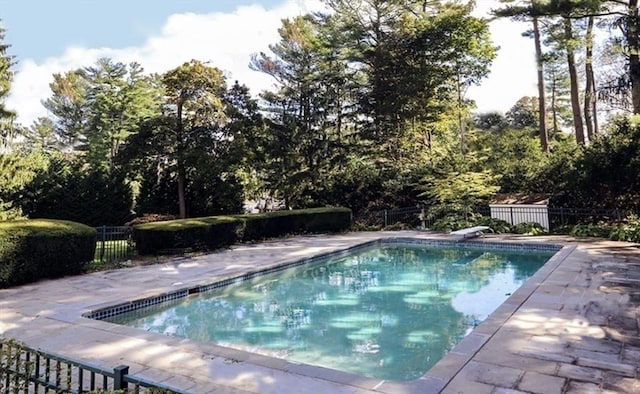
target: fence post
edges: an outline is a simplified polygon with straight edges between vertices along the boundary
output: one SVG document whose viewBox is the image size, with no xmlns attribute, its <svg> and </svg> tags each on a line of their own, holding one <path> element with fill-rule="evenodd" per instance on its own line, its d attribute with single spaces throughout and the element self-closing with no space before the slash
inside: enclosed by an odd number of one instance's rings
<svg viewBox="0 0 640 394">
<path fill-rule="evenodd" d="M 420 219 L 421 221 L 421 230 L 425 230 L 426 228 L 426 218 L 425 207 L 423 204 L 421 207 Z"/>
<path fill-rule="evenodd" d="M 512 206 L 509 207 L 510 213 L 510 219 L 511 225 L 515 225 L 514 221 L 513 208 Z"/>
<path fill-rule="evenodd" d="M 101 242 L 100 261 L 101 263 L 104 262 L 105 249 L 106 235 L 106 226 L 104 225 L 102 226 L 101 227 Z"/>
<path fill-rule="evenodd" d="M 388 225 L 388 219 L 387 215 L 388 215 L 386 208 L 384 211 L 384 227 L 387 227 Z"/>
<path fill-rule="evenodd" d="M 117 390 L 123 389 L 127 389 L 128 384 L 124 378 L 128 373 L 130 367 L 125 365 L 121 365 L 114 368 L 114 389 Z"/>
</svg>

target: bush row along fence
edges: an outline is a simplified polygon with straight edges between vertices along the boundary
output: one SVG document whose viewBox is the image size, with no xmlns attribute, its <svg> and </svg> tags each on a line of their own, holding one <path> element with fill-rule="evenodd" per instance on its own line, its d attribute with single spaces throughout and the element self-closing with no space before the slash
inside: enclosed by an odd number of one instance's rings
<svg viewBox="0 0 640 394">
<path fill-rule="evenodd" d="M 502 219 L 513 225 L 520 223 L 531 222 L 539 223 L 551 231 L 566 226 L 570 226 L 578 224 L 595 224 L 599 222 L 620 221 L 633 212 L 614 209 L 565 208 L 561 207 L 531 206 L 522 206 L 494 207 L 484 206 L 472 208 L 468 207 L 439 207 L 435 208 L 424 205 L 417 206 L 371 212 L 355 216 L 353 221 L 370 226 L 387 227 L 400 224 L 415 228 L 430 229 L 439 220 L 451 215 L 458 215 L 462 213 L 470 217 L 474 214 Z"/>
<path fill-rule="evenodd" d="M 356 216 L 353 221 L 372 226 L 386 227 L 399 224 L 416 228 L 430 229 L 436 221 L 452 214 L 458 214 L 462 211 L 469 215 L 477 214 L 499 218 L 513 224 L 524 222 L 538 222 L 550 231 L 566 226 L 580 224 L 593 224 L 603 221 L 607 222 L 620 220 L 626 217 L 630 212 L 617 210 L 574 208 L 526 206 L 491 207 L 487 206 L 478 207 L 474 209 L 438 207 L 437 209 L 423 205 L 409 207 L 371 212 Z M 133 228 L 129 226 L 102 226 L 96 228 L 98 236 L 96 248 L 95 261 L 102 263 L 108 263 L 128 260 L 137 256 L 136 247 L 133 238 Z"/>
<path fill-rule="evenodd" d="M 58 393 L 83 393 L 119 390 L 126 392 L 157 394 L 164 393 L 186 393 L 182 391 L 137 377 L 128 373 L 130 367 L 122 365 L 116 367 L 112 370 L 108 370 L 62 356 L 33 349 L 8 339 L 0 339 L 0 393 L 47 393 L 52 391 Z"/>
<path fill-rule="evenodd" d="M 134 228 L 129 226 L 113 227 L 103 226 L 95 228 L 97 233 L 97 241 L 94 262 L 109 263 L 130 259 L 138 255 L 178 254 L 198 250 L 214 249 L 227 246 L 237 242 L 244 242 L 283 236 L 289 234 L 333 232 L 347 230 L 351 224 L 352 214 L 350 209 L 345 208 L 329 207 L 278 211 L 259 214 L 206 217 L 140 224 Z"/>
</svg>

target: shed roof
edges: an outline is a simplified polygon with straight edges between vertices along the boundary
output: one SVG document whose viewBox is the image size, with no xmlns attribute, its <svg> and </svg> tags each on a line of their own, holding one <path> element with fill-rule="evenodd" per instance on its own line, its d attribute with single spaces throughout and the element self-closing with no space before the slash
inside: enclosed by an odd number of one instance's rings
<svg viewBox="0 0 640 394">
<path fill-rule="evenodd" d="M 536 194 L 514 193 L 499 193 L 492 198 L 490 202 L 492 204 L 539 204 L 541 205 L 548 204 L 549 200 L 549 196 L 544 194 Z"/>
</svg>

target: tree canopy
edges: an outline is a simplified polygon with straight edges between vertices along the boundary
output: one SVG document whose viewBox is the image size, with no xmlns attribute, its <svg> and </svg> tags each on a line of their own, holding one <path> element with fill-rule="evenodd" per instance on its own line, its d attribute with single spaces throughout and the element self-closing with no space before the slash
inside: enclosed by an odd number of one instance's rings
<svg viewBox="0 0 640 394">
<path fill-rule="evenodd" d="M 601 1 L 506 2 L 495 14 L 524 21 L 538 61 L 539 96 L 519 98 L 506 113 L 474 113 L 474 102 L 466 97 L 467 89 L 485 79 L 498 50 L 491 40 L 488 20 L 473 15 L 473 3 L 384 0 L 324 0 L 330 11 L 283 19 L 277 42 L 251 58 L 249 67 L 273 78 L 273 89 L 253 93 L 240 81 L 228 82 L 224 70 L 201 60 L 191 60 L 161 74 L 148 74 L 139 63 L 126 64 L 105 58 L 84 67 L 52 75 L 51 96 L 42 102 L 50 114 L 26 126 L 12 124 L 14 114 L 3 106 L 11 86 L 13 61 L 0 29 L 0 127 L 5 143 L 0 151 L 0 218 L 37 217 L 70 219 L 92 224 L 121 224 L 144 213 L 189 217 L 242 212 L 250 202 L 250 208 L 299 208 L 331 205 L 347 206 L 357 213 L 419 204 L 463 206 L 484 204 L 496 192 L 548 193 L 557 204 L 637 208 L 638 185 L 634 177 L 638 125 L 627 119 L 599 123 L 600 108 L 627 103 L 630 112 L 636 111 L 633 67 L 634 23 L 626 18 L 636 5 Z M 623 33 L 612 33 L 606 48 L 623 45 L 619 57 L 593 44 L 596 29 L 617 23 Z M 622 61 L 629 68 L 612 67 Z"/>
</svg>

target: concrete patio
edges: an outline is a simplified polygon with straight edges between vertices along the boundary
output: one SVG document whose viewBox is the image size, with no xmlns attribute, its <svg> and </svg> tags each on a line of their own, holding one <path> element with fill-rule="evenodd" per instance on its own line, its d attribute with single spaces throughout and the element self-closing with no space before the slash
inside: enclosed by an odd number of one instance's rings
<svg viewBox="0 0 640 394">
<path fill-rule="evenodd" d="M 373 232 L 310 236 L 239 246 L 206 255 L 175 259 L 165 262 L 40 282 L 0 291 L 0 335 L 21 341 L 32 347 L 78 359 L 109 369 L 121 364 L 129 365 L 132 374 L 194 393 L 435 393 L 506 394 L 529 393 L 640 393 L 640 250 L 635 244 L 564 237 L 523 237 L 504 235 L 486 235 L 486 241 L 552 243 L 566 245 L 547 264 L 423 377 L 411 382 L 385 381 L 263 356 L 84 318 L 82 314 L 103 307 L 198 285 L 203 285 L 244 272 L 342 249 L 379 238 L 406 237 L 437 239 L 455 239 L 449 235 L 412 231 L 397 232 Z"/>
</svg>

